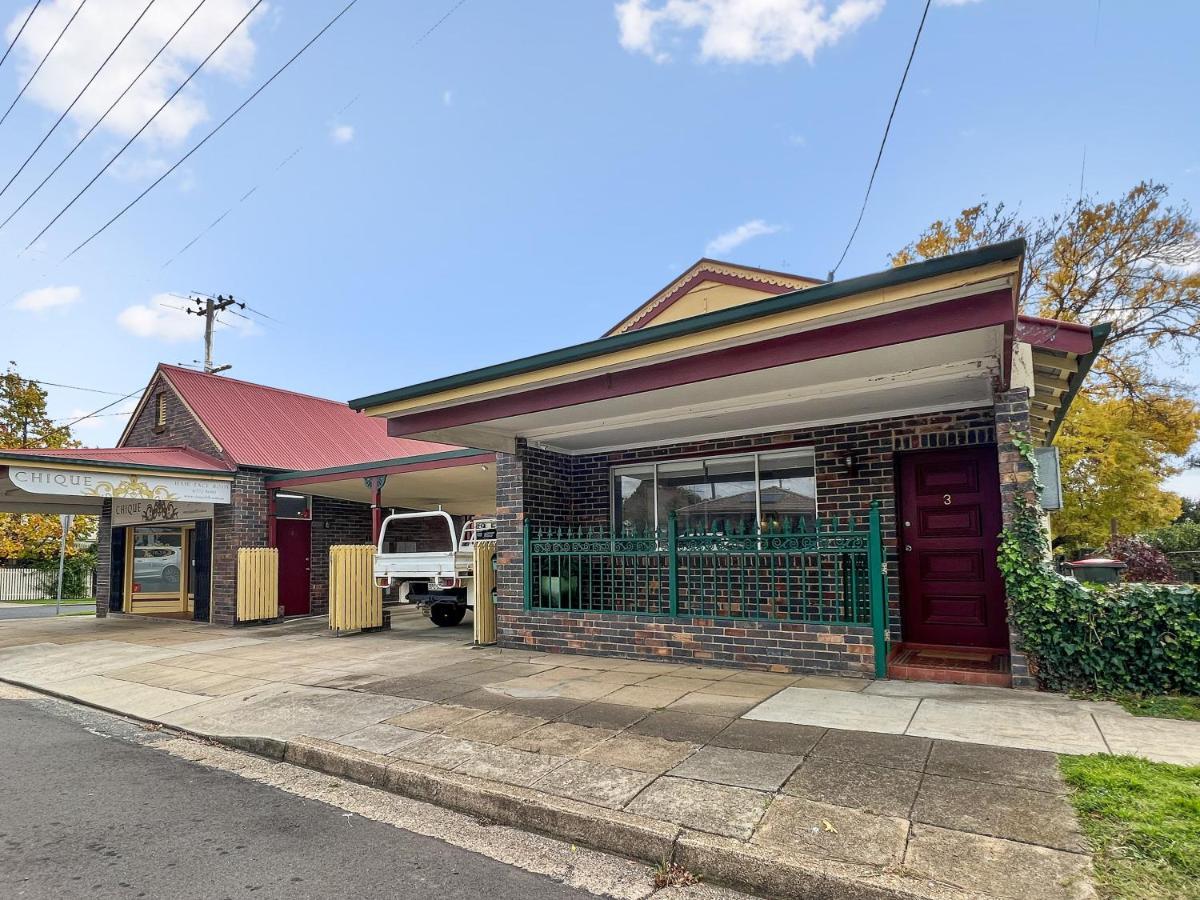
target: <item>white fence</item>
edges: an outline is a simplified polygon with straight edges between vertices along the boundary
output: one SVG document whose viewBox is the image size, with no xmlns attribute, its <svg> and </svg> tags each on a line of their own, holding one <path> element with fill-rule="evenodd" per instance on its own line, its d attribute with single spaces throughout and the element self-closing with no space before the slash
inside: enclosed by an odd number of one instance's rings
<svg viewBox="0 0 1200 900">
<path fill-rule="evenodd" d="M 18 568 L 0 567 L 0 602 L 18 600 L 54 599 L 55 590 L 56 572 L 49 573 L 33 568 Z M 94 585 L 94 572 L 85 581 L 90 586 Z M 63 595 L 69 598 L 69 592 Z"/>
</svg>

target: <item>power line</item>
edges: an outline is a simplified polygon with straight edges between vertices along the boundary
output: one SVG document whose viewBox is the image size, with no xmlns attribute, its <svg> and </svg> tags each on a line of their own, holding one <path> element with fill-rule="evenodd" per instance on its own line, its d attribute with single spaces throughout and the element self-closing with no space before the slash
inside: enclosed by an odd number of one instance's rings
<svg viewBox="0 0 1200 900">
<path fill-rule="evenodd" d="M 887 121 L 879 149 L 868 183 L 865 195 L 855 225 L 838 261 L 830 271 L 828 280 L 832 281 L 846 256 L 861 224 L 867 204 L 886 144 L 892 123 L 923 29 L 931 4 L 931 0 L 926 0 L 922 15 Z"/>
<path fill-rule="evenodd" d="M 31 83 L 36 77 L 45 63 L 82 9 L 86 4 L 88 0 L 81 0 L 78 6 L 28 79 L 24 84 L 8 108 L 0 119 L 0 125 L 4 122 Z"/>
<path fill-rule="evenodd" d="M 77 141 L 70 150 L 29 194 L 0 224 L 0 229 L 4 228 L 46 184 L 74 154 L 133 88 L 197 13 L 207 0 L 200 0 L 175 31 L 128 85 L 89 129 Z"/>
<path fill-rule="evenodd" d="M 208 225 L 200 230 L 197 234 L 162 264 L 161 268 L 166 268 L 186 252 L 212 230 L 232 212 L 257 192 L 259 188 L 278 173 L 296 156 L 306 148 L 303 143 L 285 157 L 274 169 L 267 173 L 236 201 L 228 206 L 221 214 Z M 453 15 L 468 0 L 459 0 L 412 43 L 411 49 L 415 49 Z M 341 107 L 334 115 L 335 120 L 356 103 L 362 95 L 357 93 L 353 98 Z M 251 308 L 249 312 L 257 312 Z"/>
<path fill-rule="evenodd" d="M 120 392 L 115 392 L 97 389 L 90 387 L 85 387 L 51 382 L 43 380 L 26 378 L 14 373 L 10 373 L 22 381 L 29 384 L 36 384 L 48 387 L 53 387 L 109 395 L 114 396 L 118 396 Z"/>
<path fill-rule="evenodd" d="M 142 392 L 145 388 L 139 388 L 100 408 L 92 412 L 71 421 L 60 427 L 70 428 L 84 420 L 95 417 L 116 405 Z"/>
<path fill-rule="evenodd" d="M 70 258 L 106 230 L 189 158 L 249 104 L 356 4 L 359 0 L 351 0 L 288 60 L 281 66 L 222 121 L 194 146 L 120 211 L 70 252 L 64 259 Z"/>
<path fill-rule="evenodd" d="M 42 0 L 36 0 L 11 42 L 9 44 L 4 53 L 0 58 L 0 66 L 1 68 L 21 36 L 26 26 L 39 6 Z"/>
<path fill-rule="evenodd" d="M 21 252 L 23 253 L 35 244 L 80 198 L 152 123 L 158 116 L 204 67 L 208 62 L 240 28 L 255 10 L 262 4 L 263 0 L 257 0 L 237 23 L 193 70 L 138 130 L 83 188 L 70 200 Z"/>
<path fill-rule="evenodd" d="M 0 198 L 3 195 L 55 131 L 112 58 L 144 17 L 156 0 L 150 0 L 141 12 L 85 84 L 51 127 L 21 164 L 5 185 L 0 190 Z"/>
</svg>

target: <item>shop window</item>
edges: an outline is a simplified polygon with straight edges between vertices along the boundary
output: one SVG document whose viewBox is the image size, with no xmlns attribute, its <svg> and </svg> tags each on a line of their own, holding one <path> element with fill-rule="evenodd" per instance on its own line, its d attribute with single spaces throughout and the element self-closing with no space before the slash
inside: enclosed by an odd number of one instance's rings
<svg viewBox="0 0 1200 900">
<path fill-rule="evenodd" d="M 159 526 L 137 526 L 132 529 L 132 571 L 131 576 L 132 590 L 135 596 L 153 594 L 179 595 L 185 565 L 184 546 L 184 531 L 183 527 Z"/>
<path fill-rule="evenodd" d="M 695 531 L 749 532 L 816 523 L 815 453 L 810 448 L 783 451 L 643 464 L 613 469 L 613 530 L 621 534 L 644 533 L 665 529 L 673 511 L 680 528 Z"/>
</svg>

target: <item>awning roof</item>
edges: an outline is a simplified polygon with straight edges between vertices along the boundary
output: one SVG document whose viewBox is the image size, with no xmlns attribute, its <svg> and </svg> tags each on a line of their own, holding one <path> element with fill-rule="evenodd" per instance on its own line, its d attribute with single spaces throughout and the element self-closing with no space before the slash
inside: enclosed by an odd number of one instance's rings
<svg viewBox="0 0 1200 900">
<path fill-rule="evenodd" d="M 267 477 L 267 487 L 281 491 L 355 501 L 366 504 L 373 502 L 372 479 L 384 478 L 381 496 L 383 507 L 429 510 L 440 508 L 454 514 L 486 515 L 494 513 L 496 500 L 494 453 L 469 448 L 324 469 L 281 473 Z"/>
<path fill-rule="evenodd" d="M 688 316 L 547 353 L 354 400 L 352 406 L 389 420 L 389 434 L 511 451 L 519 438 L 562 452 L 583 453 L 990 405 L 996 385 L 1033 384 L 1036 371 L 1049 386 L 1046 396 L 1035 392 L 1035 441 L 1048 442 L 1103 338 L 1103 330 L 1016 315 L 1024 242 L 1018 240 Z M 1026 359 L 1020 380 L 1014 380 L 1014 365 Z M 1031 345 L 1038 359 L 1028 359 Z"/>
<path fill-rule="evenodd" d="M 0 449 L 0 512 L 80 514 L 98 515 L 105 499 L 111 497 L 182 500 L 196 502 L 229 503 L 233 473 L 232 466 L 224 461 L 189 448 L 170 447 L 166 448 L 48 449 Z"/>
</svg>

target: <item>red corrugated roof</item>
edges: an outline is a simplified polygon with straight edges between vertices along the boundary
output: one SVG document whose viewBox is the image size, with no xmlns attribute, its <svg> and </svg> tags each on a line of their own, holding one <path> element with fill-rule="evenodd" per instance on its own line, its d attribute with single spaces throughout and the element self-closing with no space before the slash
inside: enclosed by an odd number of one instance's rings
<svg viewBox="0 0 1200 900">
<path fill-rule="evenodd" d="M 219 472 L 232 472 L 234 465 L 191 448 L 179 447 L 123 447 L 119 448 L 7 449 L 0 450 L 0 458 L 12 456 L 69 461 L 101 463 Z"/>
<path fill-rule="evenodd" d="M 239 466 L 296 471 L 328 468 L 461 449 L 454 445 L 387 436 L 387 420 L 361 415 L 343 403 L 160 363 L 159 368 L 223 450 L 227 459 Z"/>
</svg>

